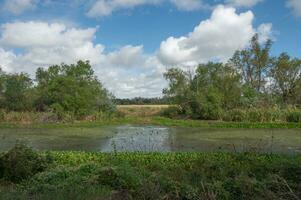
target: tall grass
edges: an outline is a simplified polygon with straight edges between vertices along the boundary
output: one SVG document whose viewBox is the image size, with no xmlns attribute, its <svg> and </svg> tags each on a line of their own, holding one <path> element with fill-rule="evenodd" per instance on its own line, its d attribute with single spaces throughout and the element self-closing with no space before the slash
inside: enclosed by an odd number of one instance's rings
<svg viewBox="0 0 301 200">
<path fill-rule="evenodd" d="M 251 109 L 235 109 L 224 111 L 220 114 L 219 119 L 220 121 L 229 122 L 244 122 L 259 123 L 290 122 L 297 123 L 301 123 L 301 110 L 296 108 L 289 108 L 285 109 L 275 108 L 253 108 Z M 184 118 L 188 117 L 193 118 L 193 116 L 182 115 L 184 114 L 178 107 L 174 106 L 161 111 L 161 115 L 167 117 L 175 119 Z"/>
</svg>

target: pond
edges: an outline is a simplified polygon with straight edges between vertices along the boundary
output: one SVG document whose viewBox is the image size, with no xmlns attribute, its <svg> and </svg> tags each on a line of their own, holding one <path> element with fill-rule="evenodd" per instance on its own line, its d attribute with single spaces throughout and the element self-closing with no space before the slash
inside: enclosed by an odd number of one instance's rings
<svg viewBox="0 0 301 200">
<path fill-rule="evenodd" d="M 247 152 L 270 153 L 301 154 L 301 129 L 241 129 L 185 128 L 174 128 L 155 126 L 141 126 L 125 125 L 123 126 L 112 126 L 96 128 L 72 128 L 50 129 L 0 129 L 0 151 L 8 150 L 18 142 L 24 143 L 38 150 L 51 150 L 98 151 L 105 152 L 119 151 L 165 152 Z"/>
</svg>

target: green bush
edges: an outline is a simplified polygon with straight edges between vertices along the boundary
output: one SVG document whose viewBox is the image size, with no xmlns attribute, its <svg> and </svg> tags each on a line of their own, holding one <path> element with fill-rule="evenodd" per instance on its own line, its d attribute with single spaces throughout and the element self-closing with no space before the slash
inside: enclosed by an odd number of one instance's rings
<svg viewBox="0 0 301 200">
<path fill-rule="evenodd" d="M 2 110 L 0 110 L 0 121 L 4 121 L 5 119 L 5 115 L 6 113 Z"/>
<path fill-rule="evenodd" d="M 288 112 L 286 118 L 287 122 L 293 122 L 297 123 L 301 122 L 301 111 L 290 111 L 292 112 Z"/>
<path fill-rule="evenodd" d="M 263 109 L 262 112 L 262 120 L 265 122 L 275 122 L 286 121 L 285 116 L 284 118 L 285 114 L 285 111 L 283 110 L 277 109 L 279 108 L 276 108 L 272 109 Z"/>
<path fill-rule="evenodd" d="M 253 110 L 249 110 L 247 113 L 247 121 L 252 122 L 263 122 L 262 116 L 262 112 L 261 111 L 256 109 L 251 109 Z"/>
<path fill-rule="evenodd" d="M 224 112 L 223 116 L 223 120 L 226 121 L 241 122 L 246 120 L 246 111 L 239 109 L 232 109 L 234 110 L 226 111 Z"/>
<path fill-rule="evenodd" d="M 174 106 L 171 106 L 161 111 L 160 115 L 166 117 L 170 118 L 174 118 L 178 117 L 180 113 L 180 109 L 178 107 Z"/>
<path fill-rule="evenodd" d="M 164 199 L 168 200 L 221 199 L 297 199 L 301 194 L 301 161 L 300 156 L 260 155 L 255 154 L 199 153 L 171 153 L 167 154 L 155 153 L 146 154 L 136 153 L 109 154 L 99 153 L 67 152 L 52 152 L 56 165 L 22 183 L 19 191 L 23 198 L 9 198 L 13 199 L 73 199 L 77 200 L 88 199 L 147 199 L 151 200 Z"/>
<path fill-rule="evenodd" d="M 46 169 L 48 165 L 51 160 L 50 157 L 42 156 L 30 148 L 26 146 L 21 144 L 17 144 L 16 146 L 5 154 L 1 156 L 0 161 L 0 177 L 5 179 L 6 180 L 18 183 L 27 178 L 31 177 L 37 173 L 41 172 Z"/>
</svg>

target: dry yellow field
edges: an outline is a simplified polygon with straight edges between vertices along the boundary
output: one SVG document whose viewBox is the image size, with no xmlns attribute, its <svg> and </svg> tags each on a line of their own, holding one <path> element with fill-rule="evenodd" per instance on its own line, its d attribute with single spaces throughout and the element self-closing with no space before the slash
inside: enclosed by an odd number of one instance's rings
<svg viewBox="0 0 301 200">
<path fill-rule="evenodd" d="M 158 115 L 162 110 L 167 108 L 171 105 L 118 105 L 117 107 L 118 111 L 122 113 L 126 116 L 139 116 L 143 117 L 150 116 Z"/>
</svg>

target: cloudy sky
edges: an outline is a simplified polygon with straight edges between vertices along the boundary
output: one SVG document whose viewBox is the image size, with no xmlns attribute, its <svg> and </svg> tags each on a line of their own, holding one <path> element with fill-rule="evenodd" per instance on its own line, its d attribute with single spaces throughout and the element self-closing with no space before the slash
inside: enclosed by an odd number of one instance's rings
<svg viewBox="0 0 301 200">
<path fill-rule="evenodd" d="M 33 77 L 37 67 L 46 67 L 50 65 L 63 63 L 73 63 L 81 59 L 90 61 L 98 77 L 109 90 L 117 97 L 124 98 L 140 96 L 147 97 L 154 97 L 161 96 L 162 89 L 167 85 L 162 75 L 169 67 L 180 67 L 187 70 L 200 63 L 211 61 L 226 61 L 237 50 L 245 47 L 252 36 L 257 32 L 260 36 L 260 40 L 264 41 L 268 38 L 272 38 L 275 43 L 272 50 L 274 56 L 284 51 L 295 57 L 301 57 L 301 0 L 67 0 L 0 0 L 0 66 L 4 71 L 12 73 L 19 72 L 27 72 Z"/>
</svg>

